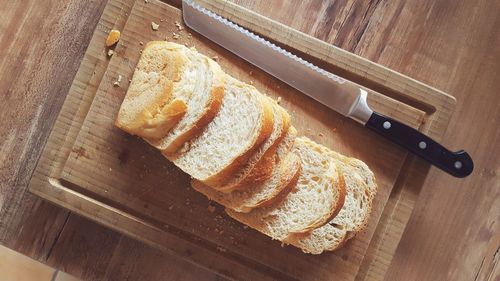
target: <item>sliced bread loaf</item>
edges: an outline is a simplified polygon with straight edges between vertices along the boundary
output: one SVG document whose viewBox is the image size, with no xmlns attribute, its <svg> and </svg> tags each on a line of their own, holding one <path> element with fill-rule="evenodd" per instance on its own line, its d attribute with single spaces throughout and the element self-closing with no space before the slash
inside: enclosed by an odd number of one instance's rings
<svg viewBox="0 0 500 281">
<path fill-rule="evenodd" d="M 187 111 L 187 104 L 182 100 L 176 98 L 173 94 L 174 82 L 180 80 L 183 72 L 187 67 L 189 59 L 183 50 L 188 48 L 177 44 L 166 42 L 153 41 L 147 44 L 142 54 L 123 102 L 120 108 L 115 124 L 118 127 L 131 134 L 139 136 L 151 140 L 158 139 L 166 135 L 171 128 L 180 121 Z"/>
<path fill-rule="evenodd" d="M 221 108 L 214 119 L 207 126 L 200 136 L 186 143 L 178 155 L 165 155 L 176 165 L 195 179 L 200 181 L 209 186 L 219 186 L 225 184 L 248 160 L 256 148 L 270 136 L 273 128 L 273 111 L 272 106 L 267 99 L 253 87 L 228 76 L 226 80 L 224 97 Z"/>
<path fill-rule="evenodd" d="M 285 137 L 280 143 L 274 156 L 275 164 L 270 178 L 259 184 L 254 185 L 244 189 L 234 191 L 230 193 L 224 193 L 211 188 L 198 181 L 193 181 L 192 185 L 194 189 L 202 193 L 210 199 L 213 200 L 227 208 L 232 209 L 238 212 L 248 212 L 255 208 L 268 204 L 280 194 L 287 194 L 295 184 L 300 174 L 300 169 L 301 165 L 300 160 L 296 154 L 290 152 L 296 137 L 296 130 L 292 126 Z"/>
<path fill-rule="evenodd" d="M 353 236 L 364 229 L 367 225 L 373 201 L 377 188 L 373 174 L 363 162 L 353 158 L 349 158 L 332 151 L 330 154 L 332 158 L 336 160 L 341 168 L 344 175 L 347 191 L 344 205 L 338 215 L 331 221 L 325 225 L 308 233 L 291 235 L 285 242 L 300 248 L 306 253 L 319 254 L 326 250 L 331 251 L 336 249 Z"/>
<path fill-rule="evenodd" d="M 275 239 L 283 241 L 291 234 L 308 232 L 323 225 L 332 219 L 340 210 L 343 204 L 345 195 L 345 186 L 343 176 L 340 170 L 332 159 L 323 153 L 326 148 L 304 137 L 296 138 L 292 151 L 301 158 L 301 172 L 297 184 L 287 196 L 265 207 L 255 209 L 248 213 L 240 213 L 229 209 L 225 211 L 233 218 Z"/>
</svg>

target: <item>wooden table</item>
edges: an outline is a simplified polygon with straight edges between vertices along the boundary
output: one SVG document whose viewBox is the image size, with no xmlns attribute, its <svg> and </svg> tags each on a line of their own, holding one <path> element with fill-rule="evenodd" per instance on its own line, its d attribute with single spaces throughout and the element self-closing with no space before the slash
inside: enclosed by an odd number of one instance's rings
<svg viewBox="0 0 500 281">
<path fill-rule="evenodd" d="M 451 148 L 464 148 L 472 154 L 476 165 L 475 174 L 463 180 L 452 178 L 433 168 L 427 178 L 395 256 L 385 277 L 390 280 L 495 280 L 500 277 L 499 254 L 500 188 L 498 152 L 500 117 L 500 1 L 475 1 L 457 0 L 426 1 L 310 1 L 273 1 L 269 3 L 250 1 L 236 1 L 241 5 L 335 45 L 393 69 L 449 93 L 457 98 L 457 109 L 443 142 Z M 155 280 L 167 277 L 173 280 L 219 280 L 219 276 L 151 248 L 48 203 L 27 192 L 27 184 L 48 134 L 75 74 L 106 1 L 53 1 L 49 4 L 41 1 L 4 1 L 0 7 L 0 98 L 0 240 L 2 244 L 82 278 L 92 280 Z"/>
</svg>

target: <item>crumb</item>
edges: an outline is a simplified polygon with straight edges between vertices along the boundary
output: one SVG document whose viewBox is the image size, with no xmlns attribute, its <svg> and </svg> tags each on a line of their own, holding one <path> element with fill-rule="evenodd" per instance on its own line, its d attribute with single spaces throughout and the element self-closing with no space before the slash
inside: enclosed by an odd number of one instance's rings
<svg viewBox="0 0 500 281">
<path fill-rule="evenodd" d="M 105 193 L 108 193 L 108 190 L 104 190 Z"/>
<path fill-rule="evenodd" d="M 187 37 L 190 38 L 192 37 L 192 34 L 190 33 L 188 33 Z"/>
<path fill-rule="evenodd" d="M 107 53 L 107 56 L 110 57 L 114 54 L 114 51 L 111 49 L 109 49 Z"/>
<path fill-rule="evenodd" d="M 120 86 L 120 82 L 122 81 L 122 76 L 120 75 L 118 75 L 117 81 L 116 81 L 112 84 L 116 87 Z"/>
<path fill-rule="evenodd" d="M 133 79 L 128 79 L 129 84 L 132 80 Z"/>
<path fill-rule="evenodd" d="M 253 71 L 249 71 L 249 75 L 253 75 Z"/>
<path fill-rule="evenodd" d="M 114 29 L 110 31 L 107 38 L 106 39 L 106 46 L 109 47 L 113 46 L 114 45 L 119 41 L 121 34 L 119 30 L 116 30 Z"/>
<path fill-rule="evenodd" d="M 213 213 L 215 211 L 215 207 L 212 205 L 208 205 L 208 207 L 207 208 L 210 213 Z"/>
<path fill-rule="evenodd" d="M 249 83 L 250 85 L 254 85 L 254 81 L 252 79 Z"/>
<path fill-rule="evenodd" d="M 322 133 L 317 134 L 321 137 L 325 135 Z"/>
<path fill-rule="evenodd" d="M 186 206 L 190 205 L 190 203 L 189 199 L 186 199 L 185 205 L 188 205 Z"/>
<path fill-rule="evenodd" d="M 160 22 L 163 22 L 164 20 L 165 19 L 160 19 Z"/>
<path fill-rule="evenodd" d="M 249 226 L 245 225 L 244 224 L 243 229 L 248 229 L 248 227 Z"/>
<path fill-rule="evenodd" d="M 214 56 L 211 58 L 215 61 L 218 61 L 219 59 L 219 57 L 218 56 Z"/>
<path fill-rule="evenodd" d="M 226 249 L 220 246 L 216 246 L 218 247 L 216 249 L 221 252 L 226 252 Z"/>
<path fill-rule="evenodd" d="M 168 209 L 170 212 L 172 210 L 174 206 L 172 205 L 170 205 Z"/>
<path fill-rule="evenodd" d="M 174 37 L 172 38 L 176 40 L 180 38 L 180 35 L 174 32 L 172 37 Z"/>
<path fill-rule="evenodd" d="M 110 173 L 112 170 L 112 168 L 109 168 Z"/>
<path fill-rule="evenodd" d="M 141 40 L 139 43 L 142 47 L 144 44 Z"/>
<path fill-rule="evenodd" d="M 223 230 L 220 230 L 219 235 L 221 235 L 225 232 Z"/>
<path fill-rule="evenodd" d="M 277 98 L 277 103 L 280 104 L 282 99 L 281 96 Z"/>
<path fill-rule="evenodd" d="M 157 31 L 159 28 L 159 24 L 155 23 L 156 22 L 151 22 L 151 24 L 152 30 Z"/>
<path fill-rule="evenodd" d="M 148 1 L 148 0 L 144 0 L 144 1 L 147 5 Z"/>
<path fill-rule="evenodd" d="M 177 21 L 176 20 L 175 25 L 179 31 L 183 30 L 183 28 L 179 22 Z"/>
</svg>

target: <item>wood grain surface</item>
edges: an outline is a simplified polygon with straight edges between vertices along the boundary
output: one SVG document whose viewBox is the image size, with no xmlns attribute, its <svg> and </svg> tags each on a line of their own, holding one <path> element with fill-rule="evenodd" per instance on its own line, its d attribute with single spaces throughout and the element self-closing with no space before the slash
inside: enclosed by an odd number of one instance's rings
<svg viewBox="0 0 500 281">
<path fill-rule="evenodd" d="M 329 42 L 448 92 L 458 99 L 457 109 L 443 142 L 453 148 L 463 147 L 470 151 L 476 161 L 476 172 L 465 180 L 453 179 L 433 169 L 426 181 L 418 202 L 389 270 L 388 280 L 493 280 L 498 277 L 498 216 L 499 168 L 497 146 L 500 105 L 497 96 L 499 90 L 500 30 L 498 1 L 375 1 L 368 2 L 336 1 L 331 3 L 315 1 L 273 3 L 264 5 L 249 1 L 244 6 Z M 37 2 L 11 1 L 1 6 L 1 39 L 0 86 L 5 101 L 0 103 L 1 125 L 0 167 L 1 191 L 0 237 L 3 244 L 57 266 L 63 266 L 88 279 L 104 279 L 107 272 L 120 272 L 121 276 L 139 276 L 154 267 L 139 267 L 120 271 L 120 264 L 133 264 L 126 252 L 149 247 L 116 242 L 127 238 L 68 213 L 26 193 L 26 185 L 60 106 L 69 87 L 105 3 L 100 2 L 54 3 L 51 7 Z M 178 263 L 171 271 L 194 273 L 201 279 L 218 278 L 208 273 L 181 266 L 182 262 L 153 250 L 143 250 L 143 260 L 156 261 L 159 267 L 167 263 Z M 101 237 L 107 247 L 99 247 L 82 241 L 100 241 Z M 78 252 L 82 255 L 64 255 L 69 252 Z"/>
<path fill-rule="evenodd" d="M 154 0 L 147 3 L 122 0 L 111 0 L 106 7 L 51 134 L 30 185 L 30 190 L 47 199 L 156 247 L 172 251 L 177 255 L 230 277 L 262 280 L 270 275 L 306 280 L 319 280 L 330 279 L 334 276 L 339 280 L 354 280 L 368 248 L 375 229 L 396 181 L 407 153 L 324 107 L 213 44 L 199 35 L 177 30 L 175 23 L 182 21 L 179 9 Z M 347 155 L 355 155 L 369 164 L 377 176 L 379 189 L 368 228 L 339 251 L 319 256 L 308 256 L 293 248 L 282 248 L 280 244 L 250 230 L 246 230 L 224 215 L 222 210 L 212 213 L 206 211 L 208 200 L 190 189 L 189 178 L 149 146 L 117 129 L 113 122 L 126 90 L 144 42 L 166 38 L 194 47 L 210 57 L 217 56 L 224 70 L 243 81 L 252 81 L 257 88 L 275 98 L 280 97 L 282 106 L 288 109 L 299 132 Z M 426 120 L 424 127 L 436 137 L 440 136 L 450 115 L 454 99 L 440 92 L 308 36 L 295 33 L 289 28 L 225 2 L 215 1 L 210 5 L 219 5 L 221 15 L 236 20 L 246 19 L 260 28 L 267 28 L 274 34 L 291 34 L 286 38 L 274 40 L 294 46 L 305 46 L 308 54 L 323 62 L 324 55 L 312 53 L 320 49 L 336 60 L 328 63 L 345 71 L 348 64 L 351 73 L 360 77 L 360 82 L 375 81 L 369 75 L 379 79 L 384 87 L 396 85 L 407 90 L 403 93 L 397 88 L 391 90 L 435 109 L 431 114 L 369 90 L 369 102 L 376 110 L 414 126 L 419 126 Z M 103 42 L 113 18 L 127 17 L 121 38 L 111 59 L 103 55 Z M 107 65 L 101 80 L 97 72 L 90 80 L 83 74 L 93 72 L 89 57 L 96 56 L 98 65 Z M 134 5 L 127 15 L 113 7 Z M 151 30 L 151 21 L 161 22 L 159 31 Z M 123 80 L 119 86 L 113 85 L 120 75 Z M 173 32 L 180 34 L 180 39 L 171 39 Z M 399 238 L 393 236 L 392 243 L 397 246 Z M 403 219 L 398 216 L 386 224 Z M 259 30 L 263 36 L 270 36 L 268 32 Z M 82 85 L 90 90 L 81 92 Z M 97 89 L 86 85 L 98 85 Z M 414 202 L 403 202 L 413 206 Z M 434 121 L 441 120 L 441 126 Z"/>
</svg>

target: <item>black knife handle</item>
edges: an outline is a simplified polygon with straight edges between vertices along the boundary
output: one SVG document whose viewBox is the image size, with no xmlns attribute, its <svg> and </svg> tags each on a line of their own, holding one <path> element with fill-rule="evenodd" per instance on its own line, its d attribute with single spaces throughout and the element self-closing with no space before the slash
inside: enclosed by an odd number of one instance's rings
<svg viewBox="0 0 500 281">
<path fill-rule="evenodd" d="M 474 165 L 472 160 L 468 153 L 463 150 L 455 152 L 450 151 L 440 144 L 418 131 L 404 124 L 376 112 L 373 112 L 365 126 L 408 150 L 446 172 L 456 177 L 462 178 L 467 176 L 472 173 Z"/>
</svg>

